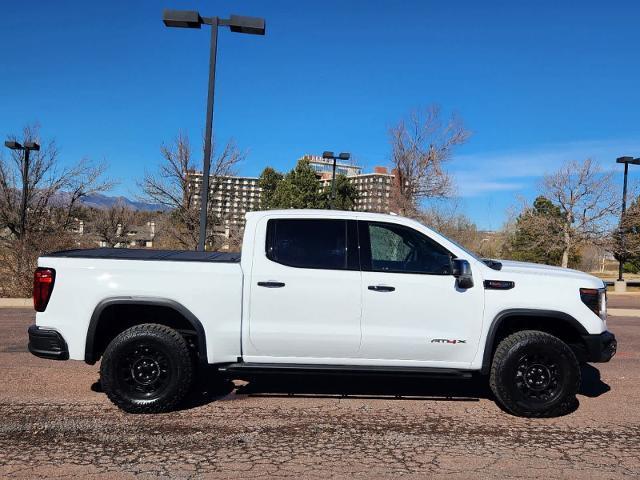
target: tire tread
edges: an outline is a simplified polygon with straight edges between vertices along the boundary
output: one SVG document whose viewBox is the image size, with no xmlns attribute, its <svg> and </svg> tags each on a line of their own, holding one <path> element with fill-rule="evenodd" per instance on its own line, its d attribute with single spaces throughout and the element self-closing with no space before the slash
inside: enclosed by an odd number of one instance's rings
<svg viewBox="0 0 640 480">
<path fill-rule="evenodd" d="M 118 408 L 129 413 L 138 413 L 145 414 L 166 412 L 175 409 L 190 389 L 194 374 L 193 369 L 192 356 L 188 348 L 186 340 L 175 330 L 162 324 L 146 323 L 136 325 L 122 332 L 112 340 L 104 353 L 100 369 L 101 385 L 108 397 Z M 179 376 L 178 387 L 170 397 L 162 400 L 149 402 L 129 400 L 118 391 L 112 370 L 109 366 L 111 362 L 114 351 L 118 346 L 139 336 L 149 334 L 157 336 L 166 341 L 173 343 L 172 351 L 181 367 L 183 375 Z"/>
<path fill-rule="evenodd" d="M 536 330 L 522 330 L 508 336 L 499 343 L 494 355 L 491 367 L 489 382 L 490 388 L 501 405 L 512 414 L 525 417 L 536 418 L 560 416 L 569 412 L 575 404 L 575 395 L 580 387 L 581 379 L 579 363 L 570 347 L 558 338 L 545 332 Z M 500 380 L 500 370 L 507 359 L 512 349 L 520 343 L 534 341 L 543 344 L 552 344 L 554 347 L 564 349 L 576 370 L 575 380 L 574 384 L 568 386 L 569 394 L 556 406 L 550 410 L 542 411 L 528 409 L 518 406 L 511 396 L 507 388 Z"/>
</svg>

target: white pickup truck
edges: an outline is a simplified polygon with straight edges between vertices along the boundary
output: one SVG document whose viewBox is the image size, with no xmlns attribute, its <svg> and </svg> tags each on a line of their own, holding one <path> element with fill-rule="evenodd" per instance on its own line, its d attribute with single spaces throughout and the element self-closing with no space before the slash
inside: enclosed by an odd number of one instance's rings
<svg viewBox="0 0 640 480">
<path fill-rule="evenodd" d="M 580 384 L 580 362 L 606 362 L 616 353 L 616 337 L 606 329 L 606 292 L 602 280 L 578 271 L 534 264 L 482 259 L 420 223 L 399 216 L 341 211 L 287 210 L 248 213 L 241 254 L 158 250 L 100 249 L 62 251 L 40 257 L 34 279 L 35 324 L 29 328 L 29 350 L 36 356 L 59 360 L 74 359 L 93 364 L 102 358 L 100 369 L 102 388 L 116 405 L 127 412 L 160 412 L 174 409 L 191 387 L 198 365 L 214 365 L 224 378 L 239 379 L 292 372 L 414 374 L 417 382 L 432 376 L 469 377 L 473 374 L 486 376 L 497 401 L 514 415 L 545 416 L 561 414 L 573 402 Z"/>
</svg>

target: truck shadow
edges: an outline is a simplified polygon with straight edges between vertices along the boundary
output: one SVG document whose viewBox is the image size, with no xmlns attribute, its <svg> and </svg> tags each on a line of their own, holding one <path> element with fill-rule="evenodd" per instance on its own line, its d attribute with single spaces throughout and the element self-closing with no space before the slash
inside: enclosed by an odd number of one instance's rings
<svg viewBox="0 0 640 480">
<path fill-rule="evenodd" d="M 336 376 L 332 375 L 294 375 L 286 377 L 262 377 L 236 389 L 236 395 L 267 396 L 290 396 L 324 398 L 347 397 L 373 399 L 393 399 L 467 401 L 477 401 L 481 398 L 491 398 L 491 393 L 485 381 L 480 378 L 460 379 L 438 379 L 422 377 L 397 377 L 370 375 L 363 376 L 349 375 Z"/>
<path fill-rule="evenodd" d="M 368 375 L 364 376 L 348 375 L 333 376 L 329 375 L 290 375 L 270 378 L 264 376 L 236 389 L 236 395 L 267 396 L 279 396 L 288 395 L 314 397 L 355 397 L 377 399 L 414 399 L 457 401 L 479 401 L 479 399 L 495 399 L 489 387 L 487 377 L 476 376 L 466 379 L 440 379 L 424 377 L 397 377 Z M 609 391 L 611 387 L 602 381 L 599 370 L 588 364 L 581 366 L 582 382 L 577 394 L 592 398 L 597 397 Z"/>
<path fill-rule="evenodd" d="M 214 375 L 204 375 L 183 402 L 180 409 L 186 410 L 203 406 L 216 401 L 237 401 L 246 396 L 259 397 L 335 398 L 449 401 L 477 402 L 481 399 L 495 400 L 485 377 L 476 376 L 466 379 L 438 379 L 418 376 L 404 377 L 377 375 L 324 375 L 299 375 L 261 376 L 239 386 L 230 381 L 213 380 Z M 591 365 L 586 364 L 581 367 L 582 381 L 578 394 L 591 398 L 599 397 L 610 390 L 610 386 L 602 381 L 599 370 Z M 102 391 L 97 381 L 90 388 L 94 391 Z M 576 399 L 574 411 L 580 404 Z"/>
<path fill-rule="evenodd" d="M 611 390 L 609 385 L 602 381 L 600 371 L 596 368 L 589 364 L 583 364 L 581 368 L 582 382 L 578 394 L 591 398 L 596 398 Z"/>
</svg>

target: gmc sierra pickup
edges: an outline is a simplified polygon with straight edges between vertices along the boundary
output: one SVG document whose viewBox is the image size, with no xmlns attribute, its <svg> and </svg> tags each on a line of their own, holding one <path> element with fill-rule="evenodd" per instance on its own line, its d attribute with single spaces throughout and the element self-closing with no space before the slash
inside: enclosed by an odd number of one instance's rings
<svg viewBox="0 0 640 480">
<path fill-rule="evenodd" d="M 399 216 L 352 212 L 309 210 L 248 212 L 241 254 L 158 250 L 98 249 L 63 251 L 40 257 L 34 277 L 35 324 L 29 328 L 29 351 L 40 357 L 62 360 L 73 359 L 92 364 L 100 360 L 101 386 L 113 403 L 127 412 L 160 412 L 174 409 L 190 389 L 199 365 L 210 365 L 225 379 L 254 378 L 260 374 L 315 373 L 345 373 L 415 374 L 416 381 L 428 381 L 429 376 L 469 377 L 473 374 L 486 376 L 497 401 L 512 414 L 531 417 L 562 414 L 574 400 L 580 384 L 580 362 L 607 362 L 616 353 L 616 337 L 606 329 L 606 292 L 602 280 L 578 271 L 535 264 L 482 259 L 420 223 Z"/>
</svg>

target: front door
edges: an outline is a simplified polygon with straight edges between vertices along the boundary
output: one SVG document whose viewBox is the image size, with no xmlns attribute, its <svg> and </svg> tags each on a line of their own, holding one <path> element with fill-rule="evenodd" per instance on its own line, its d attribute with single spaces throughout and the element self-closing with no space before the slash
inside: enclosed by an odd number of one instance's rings
<svg viewBox="0 0 640 480">
<path fill-rule="evenodd" d="M 453 367 L 463 367 L 472 361 L 476 351 L 481 328 L 484 304 L 484 294 L 481 282 L 471 289 L 458 289 L 451 267 L 452 255 L 443 247 L 423 233 L 409 227 L 392 223 L 359 221 L 359 228 L 363 270 L 362 275 L 363 309 L 362 326 L 363 334 L 360 358 L 381 359 L 403 363 L 410 361 L 427 362 L 433 366 L 444 366 L 443 361 Z"/>
<path fill-rule="evenodd" d="M 362 295 L 357 246 L 357 226 L 355 220 L 304 218 L 267 219 L 266 234 L 263 245 L 256 245 L 252 274 L 250 279 L 249 344 L 245 346 L 244 356 L 248 362 L 335 363 L 336 359 L 355 357 L 360 346 L 361 334 L 360 326 Z M 264 231 L 264 227 L 258 226 L 258 231 Z"/>
</svg>

